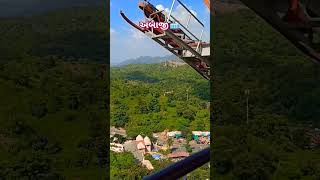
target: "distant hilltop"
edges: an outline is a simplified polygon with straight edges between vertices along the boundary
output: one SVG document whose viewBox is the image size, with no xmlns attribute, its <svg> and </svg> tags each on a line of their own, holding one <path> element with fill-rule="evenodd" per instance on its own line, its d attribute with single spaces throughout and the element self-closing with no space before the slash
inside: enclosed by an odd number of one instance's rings
<svg viewBox="0 0 320 180">
<path fill-rule="evenodd" d="M 159 56 L 154 57 L 148 56 L 141 56 L 137 58 L 129 59 L 121 62 L 117 64 L 112 64 L 113 67 L 119 67 L 128 65 L 133 64 L 157 64 L 174 61 L 177 62 L 182 63 L 184 62 L 176 57 L 177 56 L 172 55 L 168 55 L 166 56 L 161 57 Z"/>
<path fill-rule="evenodd" d="M 165 61 L 163 65 L 165 67 L 178 67 L 183 66 L 188 64 L 182 61 L 172 60 L 169 61 Z"/>
</svg>

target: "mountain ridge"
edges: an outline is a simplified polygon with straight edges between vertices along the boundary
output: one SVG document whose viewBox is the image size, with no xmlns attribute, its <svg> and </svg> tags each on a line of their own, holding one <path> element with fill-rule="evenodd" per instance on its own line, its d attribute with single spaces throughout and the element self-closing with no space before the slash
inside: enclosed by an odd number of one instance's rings
<svg viewBox="0 0 320 180">
<path fill-rule="evenodd" d="M 171 60 L 179 61 L 183 61 L 173 55 L 167 55 L 165 56 L 142 56 L 135 58 L 131 58 L 123 61 L 119 63 L 114 63 L 110 65 L 113 67 L 118 67 L 125 66 L 131 64 L 156 64 Z"/>
</svg>

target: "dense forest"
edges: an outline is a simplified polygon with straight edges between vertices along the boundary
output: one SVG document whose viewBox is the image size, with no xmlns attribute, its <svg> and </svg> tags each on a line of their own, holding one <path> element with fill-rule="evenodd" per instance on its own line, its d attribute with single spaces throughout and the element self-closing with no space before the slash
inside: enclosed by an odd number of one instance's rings
<svg viewBox="0 0 320 180">
<path fill-rule="evenodd" d="M 192 130 L 210 130 L 209 113 L 209 82 L 204 79 L 200 76 L 192 68 L 187 65 L 175 68 L 169 67 L 164 67 L 163 64 L 146 64 L 144 65 L 130 65 L 119 68 L 111 68 L 111 93 L 110 97 L 111 105 L 111 124 L 120 127 L 124 127 L 127 131 L 129 137 L 135 137 L 140 134 L 147 135 L 151 137 L 153 132 L 160 132 L 166 129 L 192 132 Z"/>
<path fill-rule="evenodd" d="M 152 64 L 130 65 L 119 67 L 111 68 L 111 94 L 110 98 L 111 104 L 111 125 L 125 128 L 129 137 L 134 138 L 139 134 L 149 136 L 152 140 L 152 133 L 163 131 L 167 129 L 171 131 L 176 130 L 180 130 L 187 137 L 191 140 L 191 131 L 200 130 L 210 130 L 209 105 L 210 96 L 209 93 L 209 82 L 203 78 L 195 71 L 187 65 L 174 68 L 172 67 L 166 67 L 162 64 Z M 150 171 L 138 164 L 131 153 L 118 153 L 110 152 L 110 175 L 111 179 L 140 179 L 144 176 L 157 171 L 173 163 L 169 160 L 155 160 L 149 155 L 145 157 L 150 161 L 155 169 Z M 209 179 L 209 169 L 208 164 L 189 174 L 188 178 L 193 179 Z"/>
<path fill-rule="evenodd" d="M 243 180 L 252 179 L 260 180 L 275 179 L 320 179 L 320 139 L 315 138 L 316 128 L 320 127 L 320 100 L 319 96 L 320 90 L 319 79 L 320 66 L 311 62 L 309 58 L 304 55 L 265 22 L 249 10 L 242 10 L 231 14 L 219 14 L 214 18 L 215 28 L 212 32 L 214 38 L 214 57 L 212 66 L 214 70 L 214 79 L 211 84 L 212 89 L 211 94 L 213 102 L 212 111 L 213 138 L 212 155 L 213 178 L 218 180 L 235 179 Z M 248 120 L 246 116 L 247 109 L 247 98 L 248 100 Z"/>
<path fill-rule="evenodd" d="M 61 10 L 37 16 L 21 18 L 0 18 L 0 99 L 0 179 L 101 179 L 106 178 L 107 148 L 106 132 L 108 76 L 107 72 L 108 66 L 103 64 L 108 56 L 105 49 L 107 42 L 105 10 L 97 8 L 79 8 Z"/>
</svg>

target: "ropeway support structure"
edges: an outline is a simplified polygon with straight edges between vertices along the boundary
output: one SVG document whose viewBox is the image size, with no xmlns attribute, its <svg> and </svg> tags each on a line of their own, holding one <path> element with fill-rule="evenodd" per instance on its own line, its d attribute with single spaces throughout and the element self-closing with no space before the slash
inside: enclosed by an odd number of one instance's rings
<svg viewBox="0 0 320 180">
<path fill-rule="evenodd" d="M 315 62 L 319 64 L 320 62 L 320 43 L 319 39 L 320 25 L 320 0 L 262 0 L 258 1 L 254 0 L 239 0 L 244 4 L 252 10 L 258 15 L 262 18 L 285 37 L 294 45 L 304 53 L 310 57 Z"/>
<path fill-rule="evenodd" d="M 149 37 L 175 55 L 184 61 L 188 64 L 205 78 L 209 81 L 211 76 L 210 71 L 209 61 L 210 51 L 210 43 L 204 41 L 204 33 L 205 27 L 203 23 L 195 16 L 193 12 L 188 9 L 186 5 L 181 2 L 181 0 L 173 0 L 169 12 L 163 10 L 159 10 L 153 5 L 149 1 L 144 1 L 140 2 L 138 6 L 143 12 L 146 18 L 147 22 L 161 23 L 165 23 L 170 26 L 167 29 L 155 28 L 155 24 L 151 27 L 142 27 L 134 23 L 121 11 L 120 13 L 123 18 L 131 25 L 135 28 L 142 32 Z M 186 24 L 182 23 L 177 17 L 173 16 L 174 8 L 177 4 L 184 9 L 188 15 Z M 197 34 L 191 30 L 191 20 L 195 20 L 194 24 L 198 25 L 202 31 Z"/>
</svg>

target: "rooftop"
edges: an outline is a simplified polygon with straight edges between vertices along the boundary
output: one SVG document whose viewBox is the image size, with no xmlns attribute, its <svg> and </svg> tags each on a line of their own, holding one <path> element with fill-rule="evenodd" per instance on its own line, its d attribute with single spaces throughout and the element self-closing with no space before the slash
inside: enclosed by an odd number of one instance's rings
<svg viewBox="0 0 320 180">
<path fill-rule="evenodd" d="M 122 128 L 117 128 L 113 126 L 111 127 L 110 128 L 110 135 L 115 135 L 116 134 L 126 137 L 126 135 L 127 137 L 126 130 Z"/>
<path fill-rule="evenodd" d="M 189 155 L 189 153 L 187 152 L 180 151 L 182 152 L 177 152 L 171 153 L 166 156 L 169 158 L 173 158 L 188 157 Z"/>
</svg>

